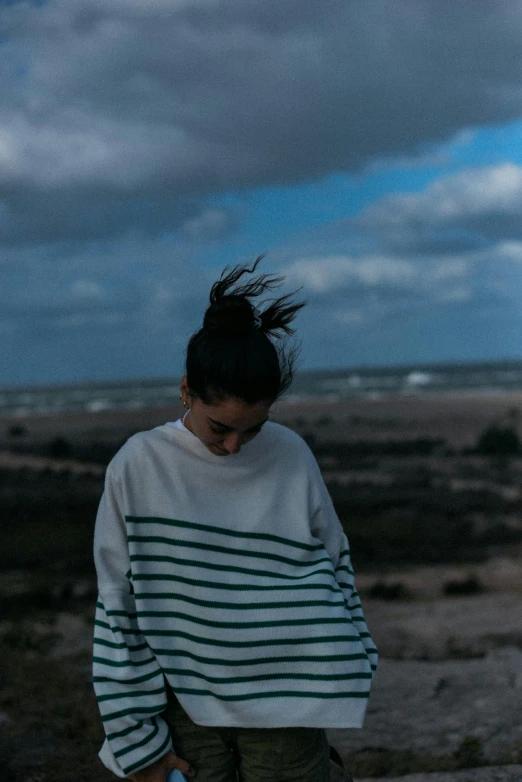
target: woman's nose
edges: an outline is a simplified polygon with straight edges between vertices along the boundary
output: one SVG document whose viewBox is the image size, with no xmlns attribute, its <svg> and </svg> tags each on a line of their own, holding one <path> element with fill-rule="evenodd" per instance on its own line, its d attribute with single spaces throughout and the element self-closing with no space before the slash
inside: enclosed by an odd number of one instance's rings
<svg viewBox="0 0 522 782">
<path fill-rule="evenodd" d="M 241 438 L 239 434 L 235 433 L 230 433 L 225 439 L 224 443 L 224 447 L 229 453 L 234 454 L 239 452 L 241 447 Z"/>
</svg>

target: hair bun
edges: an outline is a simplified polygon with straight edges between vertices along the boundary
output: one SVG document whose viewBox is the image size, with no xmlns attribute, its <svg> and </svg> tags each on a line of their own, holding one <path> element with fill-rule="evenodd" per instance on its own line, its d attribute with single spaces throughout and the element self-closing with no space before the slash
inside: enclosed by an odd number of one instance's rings
<svg viewBox="0 0 522 782">
<path fill-rule="evenodd" d="M 228 295 L 223 297 L 209 306 L 204 316 L 203 327 L 206 331 L 222 332 L 230 335 L 243 333 L 249 331 L 257 326 L 257 322 L 254 310 L 249 300 L 241 296 Z"/>
</svg>

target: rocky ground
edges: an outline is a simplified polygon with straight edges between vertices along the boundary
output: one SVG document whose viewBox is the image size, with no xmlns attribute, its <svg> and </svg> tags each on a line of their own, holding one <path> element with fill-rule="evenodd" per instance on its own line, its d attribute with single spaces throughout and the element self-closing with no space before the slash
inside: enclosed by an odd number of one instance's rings
<svg viewBox="0 0 522 782">
<path fill-rule="evenodd" d="M 458 570 L 458 566 L 432 566 L 430 583 L 425 582 L 427 571 L 424 567 L 378 574 L 364 573 L 359 581 L 368 621 L 382 656 L 363 730 L 331 730 L 329 736 L 356 780 L 389 778 L 403 782 L 509 782 L 522 781 L 522 581 L 514 577 L 522 572 L 522 558 L 516 556 L 463 569 L 460 576 L 485 578 L 486 571 L 498 574 L 492 586 L 479 594 L 451 597 L 434 595 Z M 39 619 L 13 617 L 0 623 L 0 648 L 8 653 L 11 676 L 0 681 L 1 722 L 9 737 L 10 750 L 0 740 L 0 758 L 15 775 L 1 778 L 23 782 L 72 781 L 60 764 L 60 752 L 73 759 L 78 754 L 79 779 L 92 782 L 111 778 L 96 766 L 95 751 L 101 737 L 89 684 L 92 617 L 88 598 L 92 586 L 87 578 L 77 585 L 78 596 L 72 599 L 67 610 L 40 612 Z M 382 600 L 367 597 L 376 583 L 395 584 L 398 577 L 411 585 L 408 600 Z M 15 705 L 35 695 L 36 700 L 22 716 Z M 25 677 L 23 695 L 12 692 L 13 680 Z M 21 590 L 21 575 L 11 581 L 11 589 Z M 32 749 L 28 752 L 22 748 L 29 739 Z M 49 708 L 55 713 L 46 719 Z M 503 584 L 500 573 L 507 575 Z"/>
<path fill-rule="evenodd" d="M 522 455 L 487 455 L 476 451 L 479 434 L 492 423 L 520 427 L 521 396 L 486 401 L 401 399 L 383 404 L 366 400 L 349 405 L 308 405 L 280 407 L 281 418 L 305 435 L 314 449 L 341 519 L 349 534 L 365 612 L 380 653 L 380 662 L 364 728 L 359 731 L 330 731 L 330 736 L 357 782 L 522 782 Z M 0 422 L 0 500 L 4 512 L 0 529 L 0 601 L 0 779 L 4 782 L 106 782 L 114 778 L 99 766 L 95 755 L 103 738 L 90 683 L 90 651 L 95 591 L 90 547 L 95 509 L 102 489 L 104 464 L 118 444 L 136 429 L 147 428 L 175 416 L 164 411 L 140 411 L 129 417 L 114 414 L 26 420 L 16 434 L 11 421 Z"/>
<path fill-rule="evenodd" d="M 388 777 L 371 778 L 371 782 L 520 782 L 522 779 L 522 765 L 507 766 L 480 768 L 475 768 L 463 771 L 442 773 L 416 773 L 398 777 Z M 357 782 L 370 782 L 370 779 L 361 779 Z"/>
<path fill-rule="evenodd" d="M 376 582 L 376 574 L 364 574 L 358 579 L 360 592 L 367 595 L 378 583 L 382 589 L 401 583 L 408 589 L 409 599 L 388 601 L 365 599 L 365 613 L 380 652 L 380 662 L 364 728 L 360 731 L 330 731 L 331 741 L 362 778 L 370 775 L 405 782 L 484 782 L 522 780 L 522 557 L 514 552 L 513 557 L 499 557 L 479 564 L 423 567 L 382 573 Z M 446 585 L 458 583 L 487 583 L 487 588 L 477 594 L 448 596 L 445 592 Z M 474 770 L 457 771 L 465 766 Z"/>
</svg>

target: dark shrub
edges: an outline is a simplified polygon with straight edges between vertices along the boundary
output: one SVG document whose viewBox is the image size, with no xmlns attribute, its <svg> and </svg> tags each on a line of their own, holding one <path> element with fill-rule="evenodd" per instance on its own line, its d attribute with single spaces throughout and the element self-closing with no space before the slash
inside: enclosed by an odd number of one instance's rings
<svg viewBox="0 0 522 782">
<path fill-rule="evenodd" d="M 20 437 L 25 436 L 28 432 L 27 428 L 21 424 L 13 424 L 8 427 L 7 433 L 9 437 Z"/>
<path fill-rule="evenodd" d="M 466 736 L 458 748 L 453 754 L 456 767 L 464 769 L 475 768 L 485 765 L 486 761 L 484 755 L 483 747 L 480 739 L 472 736 Z"/>
<path fill-rule="evenodd" d="M 407 590 L 403 583 L 399 582 L 389 583 L 378 581 L 372 586 L 368 592 L 369 597 L 384 600 L 399 600 L 407 597 Z"/>
<path fill-rule="evenodd" d="M 48 453 L 52 458 L 61 459 L 70 457 L 72 454 L 72 446 L 65 438 L 61 437 L 57 437 L 50 441 L 48 448 Z"/>
<path fill-rule="evenodd" d="M 483 591 L 483 587 L 479 580 L 474 576 L 469 576 L 468 578 L 461 580 L 451 580 L 445 583 L 443 589 L 445 595 L 469 595 L 478 593 Z"/>
<path fill-rule="evenodd" d="M 507 455 L 519 453 L 520 448 L 520 439 L 516 430 L 512 427 L 502 427 L 495 425 L 491 425 L 480 435 L 477 446 L 478 452 L 489 455 Z"/>
</svg>

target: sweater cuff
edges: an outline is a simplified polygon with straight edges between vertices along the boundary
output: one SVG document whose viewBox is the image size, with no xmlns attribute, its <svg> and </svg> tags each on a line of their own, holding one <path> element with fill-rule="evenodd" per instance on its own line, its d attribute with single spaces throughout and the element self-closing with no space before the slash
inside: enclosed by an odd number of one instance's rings
<svg viewBox="0 0 522 782">
<path fill-rule="evenodd" d="M 131 774 L 142 769 L 152 764 L 166 754 L 169 750 L 173 751 L 171 739 L 168 727 L 165 722 L 161 721 L 163 729 L 158 732 L 152 741 L 141 747 L 129 753 L 125 758 L 117 759 L 114 754 L 107 739 L 104 743 L 99 753 L 99 757 L 105 767 L 119 778 L 126 778 Z"/>
</svg>

